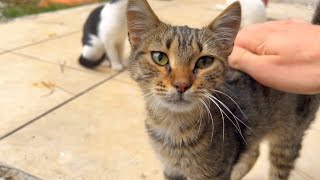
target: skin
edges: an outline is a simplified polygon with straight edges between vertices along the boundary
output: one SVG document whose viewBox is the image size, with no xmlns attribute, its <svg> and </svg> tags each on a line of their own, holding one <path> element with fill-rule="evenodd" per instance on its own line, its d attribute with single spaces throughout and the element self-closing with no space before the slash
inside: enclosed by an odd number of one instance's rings
<svg viewBox="0 0 320 180">
<path fill-rule="evenodd" d="M 284 20 L 282 21 L 274 21 L 252 25 L 242 29 L 239 33 L 236 39 L 233 51 L 229 57 L 229 62 L 230 66 L 248 74 L 263 85 L 276 89 L 292 93 L 305 94 L 313 94 L 320 93 L 320 53 L 319 49 L 320 39 L 320 26 L 313 25 L 299 20 Z"/>
</svg>

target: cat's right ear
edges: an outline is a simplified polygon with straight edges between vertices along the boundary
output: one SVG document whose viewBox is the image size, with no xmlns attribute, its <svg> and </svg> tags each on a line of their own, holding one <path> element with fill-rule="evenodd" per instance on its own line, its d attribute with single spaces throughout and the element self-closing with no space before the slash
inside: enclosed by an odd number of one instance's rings
<svg viewBox="0 0 320 180">
<path fill-rule="evenodd" d="M 127 11 L 126 16 L 127 14 L 128 34 L 131 45 L 136 45 L 140 43 L 144 35 L 146 34 L 157 27 L 158 27 L 161 22 L 149 5 L 146 0 L 129 0 L 128 2 Z"/>
<path fill-rule="evenodd" d="M 240 28 L 241 22 L 241 6 L 238 0 L 229 6 L 207 27 L 214 33 L 215 33 L 216 41 L 220 40 L 224 43 L 228 45 L 229 47 L 232 47 L 235 39 Z M 232 50 L 231 48 L 229 49 Z"/>
</svg>

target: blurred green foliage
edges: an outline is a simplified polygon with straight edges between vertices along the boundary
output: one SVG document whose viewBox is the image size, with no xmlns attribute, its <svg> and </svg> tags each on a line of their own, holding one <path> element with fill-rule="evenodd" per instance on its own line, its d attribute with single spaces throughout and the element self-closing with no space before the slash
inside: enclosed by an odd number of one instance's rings
<svg viewBox="0 0 320 180">
<path fill-rule="evenodd" d="M 40 0 L 0 0 L 5 4 L 5 8 L 2 11 L 2 16 L 5 18 L 14 18 L 16 17 L 28 15 L 41 13 L 44 12 L 54 11 L 68 8 L 73 7 L 75 6 L 70 6 L 62 4 L 51 4 L 47 7 L 45 7 L 43 8 L 38 6 Z M 109 1 L 107 0 L 99 0 L 102 2 Z"/>
</svg>

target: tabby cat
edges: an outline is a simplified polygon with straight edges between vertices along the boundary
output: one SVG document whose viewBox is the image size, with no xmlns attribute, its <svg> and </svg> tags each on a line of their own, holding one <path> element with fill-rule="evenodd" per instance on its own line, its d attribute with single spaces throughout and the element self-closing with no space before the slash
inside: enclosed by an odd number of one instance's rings
<svg viewBox="0 0 320 180">
<path fill-rule="evenodd" d="M 186 26 L 171 26 L 160 21 L 149 5 L 146 0 L 129 0 L 127 10 L 127 17 L 130 43 L 132 48 L 129 67 L 131 76 L 140 86 L 145 96 L 147 111 L 147 117 L 145 125 L 155 151 L 164 165 L 164 177 L 168 180 L 184 180 L 188 178 L 194 180 L 239 180 L 250 171 L 259 155 L 259 143 L 265 139 L 269 141 L 270 147 L 270 180 L 283 180 L 288 179 L 298 157 L 304 133 L 314 119 L 320 102 L 320 95 L 301 95 L 282 92 L 263 86 L 247 75 L 232 69 L 228 66 L 227 59 L 232 50 L 234 41 L 241 23 L 241 8 L 238 2 L 233 3 L 212 22 L 207 26 L 201 29 L 190 28 Z"/>
</svg>

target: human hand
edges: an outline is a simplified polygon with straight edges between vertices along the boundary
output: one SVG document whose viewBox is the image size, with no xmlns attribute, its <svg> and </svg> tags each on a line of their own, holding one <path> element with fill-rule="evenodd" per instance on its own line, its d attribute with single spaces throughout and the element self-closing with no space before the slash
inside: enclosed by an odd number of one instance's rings
<svg viewBox="0 0 320 180">
<path fill-rule="evenodd" d="M 294 20 L 286 20 L 284 21 L 275 21 L 252 25 L 245 28 L 240 31 L 236 39 L 233 51 L 229 57 L 229 63 L 231 67 L 243 71 L 251 76 L 263 85 L 287 92 L 305 94 L 311 94 L 320 93 L 320 26 L 312 25 L 305 22 Z"/>
</svg>

